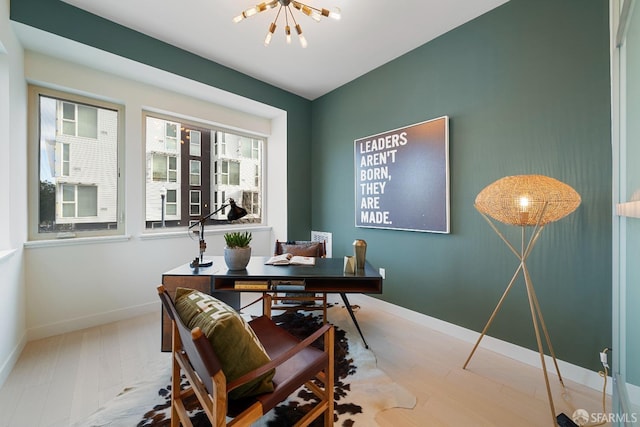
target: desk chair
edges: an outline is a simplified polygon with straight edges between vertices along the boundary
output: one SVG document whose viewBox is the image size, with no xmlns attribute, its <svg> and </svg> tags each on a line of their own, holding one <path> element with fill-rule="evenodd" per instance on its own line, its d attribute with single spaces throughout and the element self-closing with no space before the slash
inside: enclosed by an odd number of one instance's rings
<svg viewBox="0 0 640 427">
<path fill-rule="evenodd" d="M 192 427 L 185 405 L 184 400 L 196 396 L 213 427 L 232 426 L 249 426 L 304 385 L 320 400 L 295 426 L 306 426 L 324 413 L 324 427 L 333 426 L 334 408 L 334 327 L 327 324 L 301 342 L 264 315 L 248 323 L 272 360 L 228 383 L 215 349 L 199 327 L 191 330 L 185 326 L 173 301 L 163 286 L 158 286 L 158 293 L 164 307 L 172 322 L 173 335 L 172 344 L 172 365 L 171 427 L 185 426 Z M 275 369 L 273 391 L 235 400 L 228 399 L 229 393 Z M 310 345 L 320 337 L 324 338 L 324 352 Z M 187 388 L 181 388 L 181 372 L 189 382 Z M 227 416 L 234 418 L 227 424 Z"/>
<path fill-rule="evenodd" d="M 271 317 L 271 310 L 292 311 L 305 310 L 309 311 L 314 310 L 322 310 L 323 314 L 323 323 L 326 323 L 327 300 L 326 293 L 317 294 L 306 292 L 294 292 L 280 293 L 276 292 L 271 294 L 272 303 L 268 307 L 265 303 L 265 315 Z M 325 241 L 295 241 L 283 242 L 276 240 L 274 252 L 274 255 L 281 255 L 287 253 L 297 256 L 305 256 L 319 258 L 324 258 L 326 255 L 326 246 Z M 319 306 L 315 302 L 320 302 Z"/>
</svg>

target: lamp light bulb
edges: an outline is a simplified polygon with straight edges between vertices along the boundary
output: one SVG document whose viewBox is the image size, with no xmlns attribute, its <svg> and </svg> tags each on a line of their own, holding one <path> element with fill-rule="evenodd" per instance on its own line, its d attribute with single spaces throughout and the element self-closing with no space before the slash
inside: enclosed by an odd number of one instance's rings
<svg viewBox="0 0 640 427">
<path fill-rule="evenodd" d="M 529 207 L 530 201 L 528 196 L 522 195 L 524 196 L 520 196 L 519 200 L 520 212 L 520 222 L 522 225 L 526 225 L 528 223 L 529 219 Z"/>
</svg>

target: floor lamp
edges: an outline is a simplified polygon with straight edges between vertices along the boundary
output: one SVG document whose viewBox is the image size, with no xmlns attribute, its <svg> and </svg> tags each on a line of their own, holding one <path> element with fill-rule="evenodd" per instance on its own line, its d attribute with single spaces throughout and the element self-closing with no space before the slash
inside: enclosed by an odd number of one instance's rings
<svg viewBox="0 0 640 427">
<path fill-rule="evenodd" d="M 467 359 L 463 367 L 465 370 L 480 342 L 485 335 L 520 273 L 523 274 L 539 353 L 553 421 L 556 426 L 556 416 L 546 367 L 544 350 L 540 330 L 542 330 L 549 352 L 553 360 L 560 383 L 564 386 L 547 328 L 544 321 L 527 266 L 526 261 L 546 224 L 556 221 L 568 215 L 578 207 L 581 201 L 579 194 L 570 186 L 552 178 L 541 175 L 520 175 L 501 178 L 483 189 L 476 197 L 475 207 L 498 235 L 515 255 L 520 263 Z M 503 223 L 521 227 L 521 242 L 519 251 L 501 232 L 491 218 Z"/>
</svg>

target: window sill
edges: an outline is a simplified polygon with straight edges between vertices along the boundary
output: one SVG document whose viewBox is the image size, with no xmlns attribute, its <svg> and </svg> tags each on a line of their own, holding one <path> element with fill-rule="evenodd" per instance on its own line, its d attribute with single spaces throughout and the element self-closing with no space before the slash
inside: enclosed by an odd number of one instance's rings
<svg viewBox="0 0 640 427">
<path fill-rule="evenodd" d="M 0 262 L 4 261 L 6 259 L 10 258 L 12 255 L 18 251 L 15 249 L 10 249 L 8 250 L 0 250 Z"/>
<path fill-rule="evenodd" d="M 86 237 L 62 239 L 43 240 L 24 242 L 24 248 L 54 247 L 59 246 L 67 246 L 80 245 L 104 243 L 108 243 L 128 241 L 132 238 L 127 235 L 120 235 L 118 236 Z"/>
<path fill-rule="evenodd" d="M 194 227 L 191 231 L 185 229 L 147 232 L 143 233 L 138 236 L 140 240 L 144 240 L 163 239 L 187 237 L 195 230 L 192 237 L 197 238 L 198 228 Z M 205 228 L 205 235 L 221 235 L 228 232 L 239 231 L 243 231 L 254 232 L 270 230 L 270 226 L 265 225 L 245 226 L 240 225 L 236 226 L 230 226 L 222 228 L 221 226 L 211 227 Z"/>
</svg>

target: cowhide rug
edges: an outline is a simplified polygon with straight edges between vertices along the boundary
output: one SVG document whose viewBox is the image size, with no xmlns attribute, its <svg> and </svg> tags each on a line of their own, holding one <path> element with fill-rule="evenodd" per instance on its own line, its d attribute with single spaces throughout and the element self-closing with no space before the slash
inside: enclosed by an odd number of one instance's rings
<svg viewBox="0 0 640 427">
<path fill-rule="evenodd" d="M 392 381 L 384 372 L 377 368 L 375 356 L 372 351 L 365 349 L 345 307 L 334 306 L 329 308 L 327 314 L 329 321 L 336 326 L 335 355 L 335 410 L 334 417 L 335 425 L 344 427 L 359 426 L 366 427 L 376 425 L 375 415 L 380 411 L 394 407 L 414 408 L 416 398 L 403 388 Z M 114 399 L 83 422 L 77 424 L 73 427 L 98 427 L 109 426 L 168 427 L 170 423 L 170 360 L 164 366 L 159 368 L 156 376 L 145 381 L 126 388 Z M 309 408 L 309 401 L 315 397 L 303 388 L 256 423 L 254 427 L 284 427 L 293 425 Z M 273 318 L 293 334 L 302 337 L 307 336 L 321 325 L 321 319 L 311 314 L 304 314 L 299 312 L 277 316 Z M 211 426 L 194 401 L 189 409 L 194 427 Z M 311 426 L 322 425 L 321 420 Z"/>
</svg>

